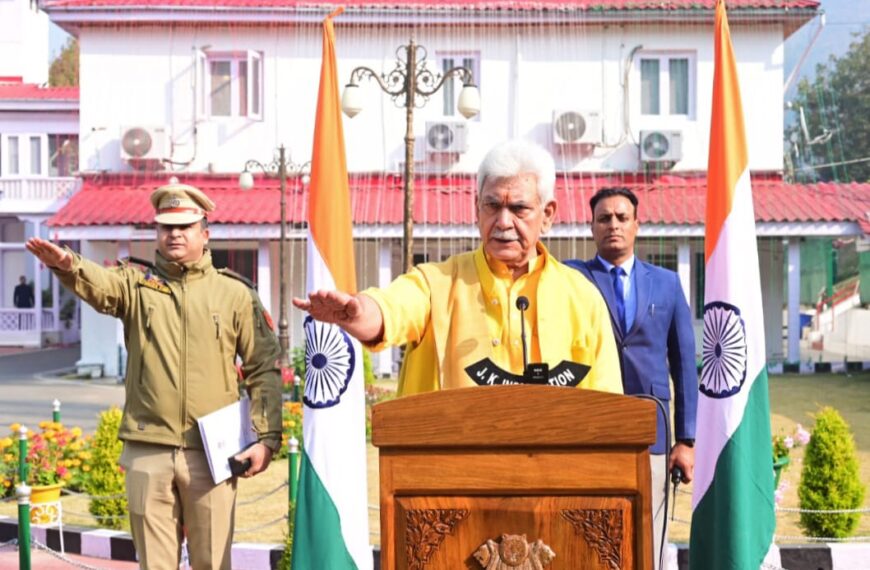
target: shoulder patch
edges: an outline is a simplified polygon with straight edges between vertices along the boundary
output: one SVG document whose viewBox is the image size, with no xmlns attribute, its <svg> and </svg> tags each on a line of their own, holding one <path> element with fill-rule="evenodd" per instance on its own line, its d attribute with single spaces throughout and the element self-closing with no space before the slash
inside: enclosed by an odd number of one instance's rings
<svg viewBox="0 0 870 570">
<path fill-rule="evenodd" d="M 216 270 L 218 273 L 227 277 L 230 277 L 242 282 L 250 288 L 255 290 L 255 286 L 252 281 L 240 274 L 228 268 L 221 268 Z"/>
<path fill-rule="evenodd" d="M 130 264 L 139 266 L 144 269 L 155 269 L 155 265 L 151 262 L 143 259 L 131 256 L 129 256 L 118 260 L 118 265 L 121 266 L 132 265 Z"/>
</svg>

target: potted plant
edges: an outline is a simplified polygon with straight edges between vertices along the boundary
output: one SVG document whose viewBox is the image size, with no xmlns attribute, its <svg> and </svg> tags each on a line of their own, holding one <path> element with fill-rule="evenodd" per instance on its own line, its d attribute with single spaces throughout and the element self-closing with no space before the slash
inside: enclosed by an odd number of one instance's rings
<svg viewBox="0 0 870 570">
<path fill-rule="evenodd" d="M 773 468 L 775 477 L 775 487 L 779 488 L 782 471 L 790 464 L 790 453 L 793 448 L 805 445 L 810 441 L 810 434 L 801 424 L 797 424 L 792 435 L 779 434 L 772 437 Z"/>
<path fill-rule="evenodd" d="M 45 421 L 39 424 L 40 432 L 36 433 L 31 431 L 27 432 L 26 477 L 24 481 L 31 489 L 31 522 L 38 524 L 48 524 L 56 521 L 58 514 L 57 504 L 59 500 L 62 486 L 76 476 L 76 470 L 85 468 L 78 456 L 83 445 L 81 429 L 77 427 L 69 429 L 59 422 Z M 0 478 L 2 478 L 2 489 L 0 495 L 8 495 L 14 492 L 14 485 L 19 482 L 19 425 L 11 424 L 12 436 L 0 440 L 0 450 L 3 454 L 0 466 Z"/>
</svg>

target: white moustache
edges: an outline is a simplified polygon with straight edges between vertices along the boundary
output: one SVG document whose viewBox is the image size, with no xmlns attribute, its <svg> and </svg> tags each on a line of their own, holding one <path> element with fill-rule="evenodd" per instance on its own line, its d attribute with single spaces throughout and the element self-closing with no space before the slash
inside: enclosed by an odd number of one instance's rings
<svg viewBox="0 0 870 570">
<path fill-rule="evenodd" d="M 519 238 L 516 232 L 511 230 L 503 231 L 495 230 L 491 236 L 494 239 L 509 241 L 514 241 L 519 239 Z"/>
</svg>

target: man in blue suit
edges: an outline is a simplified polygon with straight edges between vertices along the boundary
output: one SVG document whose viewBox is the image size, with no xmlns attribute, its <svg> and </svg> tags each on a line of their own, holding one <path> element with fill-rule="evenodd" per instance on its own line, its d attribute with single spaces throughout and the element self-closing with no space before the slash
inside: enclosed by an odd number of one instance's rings
<svg viewBox="0 0 870 570">
<path fill-rule="evenodd" d="M 668 405 L 671 395 L 669 376 L 674 382 L 674 429 L 676 444 L 669 450 L 665 450 L 665 426 L 662 414 L 658 414 L 657 441 L 650 449 L 653 480 L 653 499 L 655 563 L 658 568 L 667 479 L 667 473 L 675 467 L 681 468 L 683 483 L 692 481 L 694 462 L 694 442 L 698 387 L 693 326 L 690 311 L 677 274 L 672 271 L 640 261 L 634 256 L 634 245 L 639 226 L 637 215 L 638 198 L 628 188 L 603 188 L 591 198 L 592 234 L 599 254 L 589 261 L 570 260 L 566 263 L 582 272 L 599 289 L 607 304 L 620 357 L 624 394 L 651 394 Z M 669 452 L 668 466 L 666 471 L 661 455 Z"/>
</svg>

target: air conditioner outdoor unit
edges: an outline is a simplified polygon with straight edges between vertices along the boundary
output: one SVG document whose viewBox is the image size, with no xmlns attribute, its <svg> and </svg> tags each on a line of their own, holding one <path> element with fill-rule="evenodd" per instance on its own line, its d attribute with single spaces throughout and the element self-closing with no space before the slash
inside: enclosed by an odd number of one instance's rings
<svg viewBox="0 0 870 570">
<path fill-rule="evenodd" d="M 675 162 L 682 159 L 682 135 L 680 131 L 641 131 L 639 149 L 641 162 Z"/>
<path fill-rule="evenodd" d="M 578 144 L 600 144 L 602 140 L 602 120 L 600 112 L 587 110 L 554 110 L 552 123 L 554 143 L 563 145 Z"/>
<path fill-rule="evenodd" d="M 158 161 L 168 157 L 167 149 L 168 143 L 166 127 L 153 127 L 133 126 L 133 127 L 122 127 L 120 145 L 122 158 L 128 161 Z"/>
<path fill-rule="evenodd" d="M 466 151 L 467 147 L 466 135 L 467 131 L 467 124 L 463 121 L 444 121 L 440 122 L 427 122 L 425 134 L 426 150 L 431 153 L 462 153 Z"/>
</svg>

